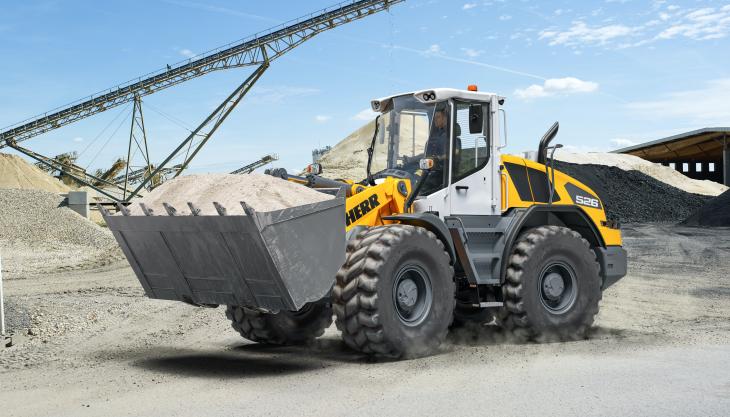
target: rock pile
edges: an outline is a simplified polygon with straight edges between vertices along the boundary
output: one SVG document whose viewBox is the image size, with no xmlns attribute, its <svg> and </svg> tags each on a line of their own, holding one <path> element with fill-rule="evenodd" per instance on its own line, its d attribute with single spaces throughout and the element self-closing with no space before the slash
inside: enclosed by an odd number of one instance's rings
<svg viewBox="0 0 730 417">
<path fill-rule="evenodd" d="M 689 217 L 682 222 L 683 225 L 693 226 L 714 227 L 730 227 L 730 190 L 726 192 L 708 202 Z"/>
<path fill-rule="evenodd" d="M 111 232 L 85 219 L 69 209 L 59 205 L 63 199 L 59 194 L 38 190 L 0 189 L 0 247 L 3 271 L 8 273 L 3 278 L 14 279 L 30 275 L 41 275 L 50 271 L 90 268 L 109 264 L 122 258 L 122 254 Z"/>
<path fill-rule="evenodd" d="M 555 161 L 555 168 L 573 177 L 593 189 L 603 201 L 609 218 L 616 219 L 623 223 L 664 222 L 677 222 L 683 220 L 703 206 L 711 197 L 686 192 L 636 170 L 626 171 L 613 166 L 586 164 L 573 164 L 560 161 Z"/>
<path fill-rule="evenodd" d="M 110 232 L 83 218 L 66 207 L 60 207 L 64 197 L 47 191 L 35 190 L 0 189 L 0 241 L 14 243 L 37 244 L 69 244 L 93 247 L 108 247 L 116 244 L 114 239 Z"/>
<path fill-rule="evenodd" d="M 716 196 L 726 191 L 729 187 L 709 180 L 696 180 L 690 178 L 670 167 L 648 161 L 633 155 L 597 152 L 579 153 L 566 152 L 561 149 L 556 152 L 555 156 L 556 160 L 576 164 L 584 164 L 610 166 L 619 168 L 625 171 L 635 170 L 645 174 L 657 180 L 689 193 Z"/>
</svg>

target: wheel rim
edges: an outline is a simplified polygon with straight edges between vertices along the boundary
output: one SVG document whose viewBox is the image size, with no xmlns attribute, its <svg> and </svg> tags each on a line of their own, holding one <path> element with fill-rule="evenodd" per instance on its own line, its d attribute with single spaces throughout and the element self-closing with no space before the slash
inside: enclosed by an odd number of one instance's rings
<svg viewBox="0 0 730 417">
<path fill-rule="evenodd" d="M 564 262 L 559 261 L 548 264 L 543 270 L 538 281 L 538 289 L 542 305 L 550 312 L 556 314 L 562 314 L 569 310 L 573 305 L 577 297 L 577 282 L 576 275 L 572 267 Z"/>
<path fill-rule="evenodd" d="M 393 301 L 398 317 L 403 324 L 410 326 L 416 326 L 422 322 L 427 316 L 432 304 L 433 299 L 431 283 L 430 277 L 423 268 L 417 265 L 406 265 L 397 273 L 392 292 Z"/>
</svg>

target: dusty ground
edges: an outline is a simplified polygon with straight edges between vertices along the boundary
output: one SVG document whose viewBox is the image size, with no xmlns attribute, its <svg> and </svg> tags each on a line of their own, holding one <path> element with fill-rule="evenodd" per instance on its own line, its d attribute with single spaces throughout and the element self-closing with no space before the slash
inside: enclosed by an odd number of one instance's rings
<svg viewBox="0 0 730 417">
<path fill-rule="evenodd" d="M 10 273 L 5 285 L 14 324 L 34 332 L 9 349 L 0 349 L 0 415 L 7 416 L 159 415 L 458 415 L 469 414 L 516 415 L 680 415 L 727 416 L 730 405 L 730 229 L 678 229 L 667 226 L 636 226 L 625 229 L 626 245 L 630 254 L 630 275 L 605 293 L 597 325 L 590 340 L 570 343 L 518 345 L 495 340 L 487 329 L 477 336 L 457 334 L 441 354 L 429 358 L 397 362 L 372 362 L 343 348 L 333 327 L 316 345 L 306 348 L 274 348 L 247 343 L 229 328 L 222 310 L 198 309 L 178 303 L 146 300 L 130 269 L 119 263 L 90 271 L 69 271 L 35 276 Z"/>
</svg>

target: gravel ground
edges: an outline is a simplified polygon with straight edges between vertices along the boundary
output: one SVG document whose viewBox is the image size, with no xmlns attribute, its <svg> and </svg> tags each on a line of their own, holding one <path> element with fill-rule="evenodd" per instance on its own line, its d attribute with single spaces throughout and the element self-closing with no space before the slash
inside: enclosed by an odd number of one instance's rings
<svg viewBox="0 0 730 417">
<path fill-rule="evenodd" d="M 470 335 L 452 336 L 442 353 L 428 358 L 394 362 L 369 360 L 344 348 L 333 327 L 316 344 L 306 347 L 269 347 L 244 341 L 230 328 L 221 309 L 194 308 L 180 303 L 145 299 L 131 271 L 122 263 L 92 270 L 23 277 L 5 283 L 9 300 L 29 313 L 31 335 L 22 327 L 16 346 L 0 351 L 2 416 L 172 415 L 460 415 L 488 410 L 495 415 L 655 416 L 678 415 L 727 416 L 730 400 L 730 229 L 679 228 L 653 225 L 626 226 L 625 243 L 630 255 L 630 274 L 605 292 L 594 330 L 588 340 L 568 343 L 518 344 L 497 339 L 488 327 Z"/>
<path fill-rule="evenodd" d="M 685 219 L 701 207 L 713 197 L 688 193 L 635 170 L 627 171 L 611 166 L 583 164 L 579 165 L 559 161 L 555 161 L 555 168 L 571 176 L 588 186 L 597 193 L 605 205 L 608 218 L 617 219 L 623 223 L 648 222 L 679 222 Z"/>
</svg>

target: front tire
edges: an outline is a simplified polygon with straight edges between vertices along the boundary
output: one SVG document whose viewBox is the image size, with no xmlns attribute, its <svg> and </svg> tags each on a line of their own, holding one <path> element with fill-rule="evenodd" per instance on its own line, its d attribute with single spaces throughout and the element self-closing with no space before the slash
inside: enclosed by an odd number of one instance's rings
<svg viewBox="0 0 730 417">
<path fill-rule="evenodd" d="M 342 333 L 343 340 L 350 347 L 360 352 L 391 357 L 417 357 L 433 353 L 445 339 L 453 314 L 455 299 L 455 289 L 449 255 L 445 252 L 443 243 L 432 233 L 423 228 L 397 224 L 370 228 L 360 233 L 348 243 L 345 263 L 337 273 L 335 286 L 333 290 L 333 307 L 336 317 L 336 324 Z"/>
<path fill-rule="evenodd" d="M 588 242 L 576 232 L 566 227 L 542 226 L 524 232 L 514 246 L 507 268 L 506 281 L 503 286 L 504 306 L 501 311 L 502 325 L 520 339 L 541 341 L 577 340 L 585 337 L 597 314 L 602 295 L 601 288 L 600 267 Z"/>
<path fill-rule="evenodd" d="M 302 309 L 296 312 L 286 311 L 281 311 L 277 313 L 266 313 L 239 306 L 227 306 L 226 315 L 231 322 L 233 328 L 243 337 L 254 342 L 276 345 L 290 345 L 305 344 L 322 335 L 332 322 L 332 309 L 328 301 L 323 300 L 318 302 L 305 305 Z"/>
</svg>

